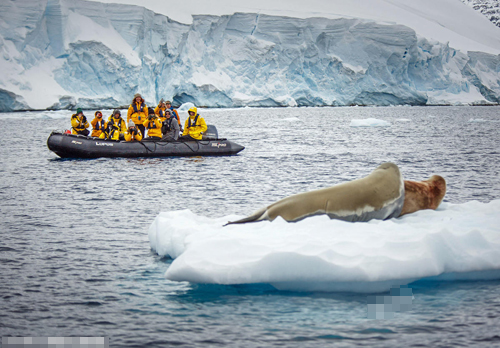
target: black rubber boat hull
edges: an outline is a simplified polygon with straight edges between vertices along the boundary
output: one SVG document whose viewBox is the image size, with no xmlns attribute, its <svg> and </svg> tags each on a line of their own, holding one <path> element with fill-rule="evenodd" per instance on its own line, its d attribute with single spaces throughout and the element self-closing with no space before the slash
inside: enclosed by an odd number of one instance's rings
<svg viewBox="0 0 500 348">
<path fill-rule="evenodd" d="M 214 139 L 197 141 L 175 142 L 167 142 L 146 140 L 129 142 L 105 140 L 80 135 L 76 135 L 56 132 L 52 132 L 47 141 L 48 148 L 62 158 L 77 158 L 124 157 L 128 158 L 141 157 L 159 157 L 182 156 L 221 156 L 234 155 L 243 150 L 245 147 L 224 139 Z"/>
</svg>

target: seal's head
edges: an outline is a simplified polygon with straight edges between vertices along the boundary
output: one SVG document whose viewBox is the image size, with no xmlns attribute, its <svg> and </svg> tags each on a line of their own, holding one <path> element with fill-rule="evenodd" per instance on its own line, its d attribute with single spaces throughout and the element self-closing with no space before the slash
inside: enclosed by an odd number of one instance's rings
<svg viewBox="0 0 500 348">
<path fill-rule="evenodd" d="M 430 178 L 420 182 L 404 180 L 405 190 L 405 196 L 403 208 L 400 216 L 425 209 L 437 209 L 446 194 L 446 182 L 444 178 L 438 175 L 434 175 Z"/>
<path fill-rule="evenodd" d="M 446 193 L 446 182 L 444 178 L 438 175 L 433 175 L 431 178 L 425 181 L 429 184 L 432 197 L 434 198 L 433 200 L 433 204 L 430 209 L 435 209 L 439 206 L 443 199 Z"/>
</svg>

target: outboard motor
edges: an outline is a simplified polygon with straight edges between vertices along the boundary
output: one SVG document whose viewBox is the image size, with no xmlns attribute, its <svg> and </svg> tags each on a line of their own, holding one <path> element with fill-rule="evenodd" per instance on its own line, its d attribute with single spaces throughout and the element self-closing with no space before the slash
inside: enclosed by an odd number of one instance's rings
<svg viewBox="0 0 500 348">
<path fill-rule="evenodd" d="M 205 140 L 217 140 L 218 138 L 218 133 L 216 128 L 215 125 L 207 125 L 207 129 L 202 136 L 202 139 Z"/>
</svg>

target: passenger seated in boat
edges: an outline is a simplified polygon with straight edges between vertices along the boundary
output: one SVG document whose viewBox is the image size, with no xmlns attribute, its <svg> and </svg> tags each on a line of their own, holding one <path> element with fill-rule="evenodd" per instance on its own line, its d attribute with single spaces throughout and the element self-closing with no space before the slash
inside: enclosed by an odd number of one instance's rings
<svg viewBox="0 0 500 348">
<path fill-rule="evenodd" d="M 174 117 L 177 119 L 180 130 L 180 131 L 184 131 L 183 130 L 181 123 L 180 117 L 177 110 L 173 108 L 170 101 L 168 100 L 166 101 L 165 102 L 165 107 L 171 111 L 173 117 Z"/>
<path fill-rule="evenodd" d="M 160 140 L 161 138 L 161 129 L 162 125 L 158 117 L 155 115 L 154 110 L 151 109 L 148 118 L 143 124 L 144 126 L 147 130 L 147 135 L 148 135 L 147 139 L 156 139 Z"/>
<path fill-rule="evenodd" d="M 83 114 L 83 112 L 81 108 L 77 108 L 76 114 L 73 114 L 71 118 L 72 134 L 79 134 L 87 136 L 89 135 L 89 129 L 88 131 L 89 124 L 86 118 Z"/>
<path fill-rule="evenodd" d="M 117 141 L 120 140 L 120 134 L 118 126 L 112 121 L 114 120 L 110 120 L 107 124 L 107 126 L 105 130 L 101 133 L 99 137 L 100 139 L 113 140 Z"/>
<path fill-rule="evenodd" d="M 139 129 L 136 127 L 134 122 L 133 121 L 129 121 L 128 128 L 126 132 L 124 134 L 125 141 L 127 141 L 127 142 L 136 140 L 137 141 L 141 141 L 142 139 L 142 135 Z"/>
<path fill-rule="evenodd" d="M 205 121 L 197 112 L 197 107 L 191 107 L 188 111 L 189 116 L 185 122 L 184 130 L 181 137 L 179 137 L 179 140 L 202 140 L 202 134 L 207 130 L 207 126 Z"/>
<path fill-rule="evenodd" d="M 96 110 L 94 119 L 90 122 L 93 128 L 91 135 L 93 137 L 99 137 L 102 132 L 106 127 L 106 121 L 104 121 L 103 116 L 101 111 L 97 111 Z"/>
<path fill-rule="evenodd" d="M 171 112 L 168 108 L 165 112 L 166 119 L 165 120 L 162 124 L 162 128 L 161 129 L 163 137 L 162 138 L 163 141 L 174 141 L 178 140 L 180 131 L 179 126 L 177 120 L 174 116 L 172 116 Z"/>
<path fill-rule="evenodd" d="M 164 99 L 162 98 L 159 103 L 157 107 L 154 110 L 155 115 L 157 116 L 162 123 L 166 120 L 165 113 L 165 112 L 167 109 L 165 105 Z"/>
<path fill-rule="evenodd" d="M 140 93 L 135 94 L 131 104 L 129 107 L 127 115 L 127 124 L 131 119 L 135 123 L 136 127 L 141 131 L 141 134 L 145 135 L 145 129 L 143 124 L 147 120 L 149 113 L 149 109 L 145 103 L 144 99 L 142 97 Z"/>
<path fill-rule="evenodd" d="M 125 120 L 121 117 L 121 113 L 119 109 L 115 109 L 112 115 L 108 118 L 108 122 L 113 121 L 113 122 L 117 127 L 119 132 L 120 140 L 124 140 L 124 134 L 127 129 L 127 126 Z"/>
</svg>

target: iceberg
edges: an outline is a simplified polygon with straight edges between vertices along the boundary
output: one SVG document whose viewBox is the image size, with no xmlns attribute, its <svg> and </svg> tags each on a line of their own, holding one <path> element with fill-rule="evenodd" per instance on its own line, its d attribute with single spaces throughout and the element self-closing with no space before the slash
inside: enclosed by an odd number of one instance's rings
<svg viewBox="0 0 500 348">
<path fill-rule="evenodd" d="M 458 7 L 445 0 L 434 0 L 431 9 L 415 11 L 415 5 L 405 0 L 393 1 L 390 5 L 377 1 L 393 17 L 376 10 L 372 18 L 351 15 L 368 16 L 369 11 L 357 12 L 354 4 L 343 3 L 339 8 L 347 15 L 325 13 L 325 18 L 316 17 L 300 18 L 259 13 L 236 13 L 225 15 L 194 15 L 191 24 L 181 23 L 142 7 L 77 0 L 16 0 L 0 4 L 0 111 L 73 109 L 78 106 L 85 109 L 126 107 L 135 93 L 141 93 L 148 104 L 154 105 L 162 98 L 170 99 L 177 105 L 188 103 L 208 107 L 342 106 L 355 105 L 425 105 L 500 104 L 500 29 L 483 18 L 484 24 L 474 10 L 460 3 Z M 458 16 L 443 19 L 436 25 L 439 14 L 424 12 L 433 10 L 452 11 Z M 480 36 L 472 34 L 461 25 L 465 18 L 470 18 Z M 419 17 L 429 26 L 417 25 Z M 397 16 L 396 22 L 387 21 Z"/>
<path fill-rule="evenodd" d="M 325 216 L 316 216 L 294 223 L 288 223 L 279 217 L 272 222 L 263 222 L 221 227 L 225 223 L 242 217 L 230 216 L 211 218 L 197 215 L 188 210 L 161 212 L 149 227 L 149 239 L 152 250 L 162 256 L 167 256 L 174 259 L 165 274 L 169 280 L 197 283 L 224 284 L 269 284 L 279 290 L 302 291 L 318 291 L 382 292 L 420 280 L 445 280 L 500 279 L 500 228 L 498 224 L 498 212 L 500 208 L 500 199 L 487 203 L 473 201 L 461 204 L 442 203 L 437 210 L 424 210 L 395 219 L 383 221 L 375 220 L 365 223 L 353 223 L 330 219 Z"/>
<path fill-rule="evenodd" d="M 350 127 L 390 127 L 391 123 L 384 120 L 377 119 L 373 118 L 369 118 L 365 119 L 355 119 L 351 120 L 350 125 Z"/>
</svg>

